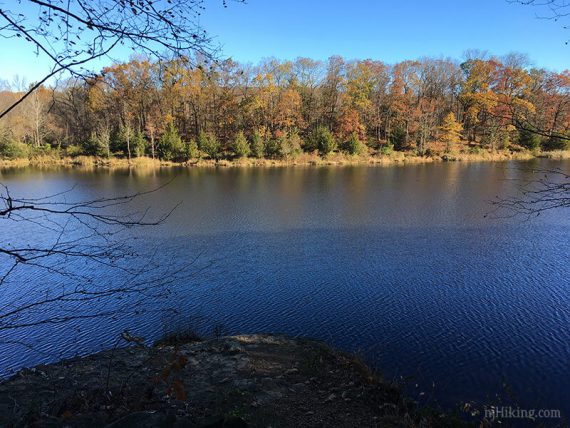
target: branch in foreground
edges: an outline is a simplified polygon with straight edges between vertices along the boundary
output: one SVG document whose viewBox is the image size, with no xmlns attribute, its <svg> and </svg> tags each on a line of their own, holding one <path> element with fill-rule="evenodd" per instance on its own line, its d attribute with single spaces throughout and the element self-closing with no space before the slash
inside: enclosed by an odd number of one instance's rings
<svg viewBox="0 0 570 428">
<path fill-rule="evenodd" d="M 518 216 L 523 216 L 529 218 L 538 216 L 544 212 L 556 209 L 570 207 L 570 174 L 564 172 L 560 169 L 539 169 L 532 172 L 540 176 L 540 178 L 522 183 L 519 187 L 519 191 L 516 196 L 503 198 L 499 197 L 490 203 L 496 208 L 489 215 L 498 218 L 506 218 Z"/>
<path fill-rule="evenodd" d="M 203 0 L 141 0 L 135 1 L 113 0 L 29 0 L 0 6 L 0 38 L 19 38 L 28 41 L 32 49 L 48 58 L 52 64 L 52 70 L 18 100 L 0 113 L 0 119 L 11 111 L 44 82 L 62 71 L 68 71 L 72 77 L 87 78 L 93 74 L 83 66 L 96 59 L 107 55 L 118 45 L 129 46 L 133 51 L 158 59 L 196 54 L 206 59 L 213 60 L 219 51 L 208 34 L 200 27 L 199 18 L 205 8 Z M 221 1 L 227 7 L 226 0 Z M 245 0 L 233 0 L 241 3 Z"/>
<path fill-rule="evenodd" d="M 144 311 L 144 303 L 149 303 L 151 308 L 161 299 L 167 299 L 177 284 L 183 283 L 207 267 L 192 269 L 199 257 L 181 261 L 164 254 L 164 248 L 144 247 L 144 252 L 131 244 L 138 238 L 127 232 L 137 228 L 158 226 L 166 221 L 176 207 L 157 217 L 150 217 L 148 208 L 138 211 L 130 207 L 131 203 L 162 189 L 169 183 L 154 189 L 123 196 L 76 201 L 67 201 L 72 189 L 50 196 L 38 198 L 16 198 L 5 185 L 0 195 L 0 225 L 5 232 L 0 240 L 0 284 L 2 290 L 0 305 L 0 331 L 100 317 Z M 123 215 L 116 212 L 125 210 L 131 211 Z M 105 271 L 104 281 L 98 276 Z"/>
</svg>

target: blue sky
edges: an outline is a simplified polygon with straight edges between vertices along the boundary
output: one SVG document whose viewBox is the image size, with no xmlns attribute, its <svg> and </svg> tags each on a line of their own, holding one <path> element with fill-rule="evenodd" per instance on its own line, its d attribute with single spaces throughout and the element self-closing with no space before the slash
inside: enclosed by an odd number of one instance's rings
<svg viewBox="0 0 570 428">
<path fill-rule="evenodd" d="M 545 14 L 545 10 L 510 3 L 506 0 L 404 0 L 400 1 L 368 0 L 248 0 L 246 5 L 229 2 L 229 8 L 223 8 L 220 0 L 206 0 L 207 8 L 200 22 L 223 46 L 223 54 L 239 61 L 257 63 L 261 58 L 274 57 L 290 60 L 300 56 L 323 59 L 335 54 L 351 59 L 373 58 L 389 63 L 426 56 L 461 58 L 466 49 L 481 49 L 499 55 L 515 51 L 528 54 L 537 66 L 560 70 L 569 68 L 570 46 L 564 44 L 570 37 L 570 30 L 563 30 L 563 23 L 538 19 L 536 14 Z M 30 81 L 37 79 L 49 68 L 43 58 L 35 56 L 24 41 L 0 39 L 0 79 L 11 80 L 14 75 L 24 76 Z M 117 51 L 114 56 L 118 59 L 127 59 L 128 51 Z"/>
</svg>

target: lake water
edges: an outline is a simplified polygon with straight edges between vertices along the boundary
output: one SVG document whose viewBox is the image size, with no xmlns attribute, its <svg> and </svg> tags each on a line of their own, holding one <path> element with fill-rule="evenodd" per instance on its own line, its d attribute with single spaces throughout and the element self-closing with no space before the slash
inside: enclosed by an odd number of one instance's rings
<svg viewBox="0 0 570 428">
<path fill-rule="evenodd" d="M 384 167 L 301 167 L 266 169 L 170 169 L 155 171 L 4 170 L 0 179 L 15 194 L 29 196 L 55 193 L 76 186 L 67 197 L 79 199 L 148 190 L 174 179 L 168 186 L 136 203 L 150 205 L 155 214 L 181 203 L 164 225 L 143 230 L 136 243 L 142 252 L 157 247 L 160 260 L 196 260 L 192 265 L 193 275 L 174 285 L 167 303 L 139 302 L 140 315 L 129 314 L 0 331 L 0 374 L 5 376 L 19 368 L 112 347 L 123 329 L 152 341 L 174 327 L 188 326 L 208 336 L 216 325 L 227 333 L 275 332 L 317 337 L 345 350 L 357 352 L 390 379 L 407 379 L 408 391 L 421 401 L 449 406 L 471 400 L 485 404 L 515 403 L 524 407 L 570 410 L 566 394 L 570 383 L 570 215 L 568 210 L 553 211 L 531 220 L 486 218 L 492 198 L 514 194 L 520 179 L 536 178 L 531 168 L 560 166 L 570 171 L 570 163 L 540 162 L 523 163 L 455 163 Z M 0 294 L 0 309 L 15 298 L 43 287 L 60 285 L 46 273 L 22 268 Z M 47 231 L 40 236 L 26 225 L 14 224 L 2 231 L 2 239 L 51 239 Z M 121 282 L 121 276 L 100 266 L 94 274 L 98 283 Z M 13 341 L 34 345 L 32 350 Z"/>
</svg>

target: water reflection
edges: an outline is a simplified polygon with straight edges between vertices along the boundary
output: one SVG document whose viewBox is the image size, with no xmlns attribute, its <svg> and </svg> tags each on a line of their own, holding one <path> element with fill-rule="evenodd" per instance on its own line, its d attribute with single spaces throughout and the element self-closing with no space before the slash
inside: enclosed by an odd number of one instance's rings
<svg viewBox="0 0 570 428">
<path fill-rule="evenodd" d="M 530 222 L 485 218 L 491 199 L 514 192 L 519 182 L 536 176 L 526 167 L 557 165 L 542 163 L 456 163 L 399 167 L 172 169 L 146 171 L 2 170 L 0 179 L 20 194 L 39 196 L 76 186 L 72 193 L 77 198 L 122 194 L 157 187 L 174 179 L 168 186 L 152 196 L 149 203 L 155 213 L 182 202 L 165 225 L 145 231 L 140 246 L 159 246 L 165 258 L 189 259 L 202 252 L 197 268 L 208 266 L 187 283 L 180 284 L 168 305 L 205 332 L 215 323 L 223 323 L 232 332 L 272 331 L 319 337 L 348 350 L 360 351 L 389 377 L 412 375 L 422 388 L 436 384 L 433 397 L 446 404 L 458 398 L 480 400 L 501 390 L 503 381 L 507 379 L 521 403 L 535 408 L 538 399 L 549 408 L 569 409 L 564 397 L 570 377 L 567 367 L 570 357 L 568 323 L 570 319 L 568 213 L 554 210 Z M 125 328 L 152 340 L 164 330 L 164 314 L 147 314 L 138 318 L 122 318 L 86 321 L 66 328 L 44 328 L 12 333 L 39 343 L 40 355 L 12 345 L 0 348 L 0 371 L 111 346 L 117 334 Z M 30 237 L 28 230 L 3 230 L 3 237 Z M 46 283 L 49 279 L 29 273 L 21 281 Z M 120 281 L 101 272 L 100 281 Z"/>
</svg>

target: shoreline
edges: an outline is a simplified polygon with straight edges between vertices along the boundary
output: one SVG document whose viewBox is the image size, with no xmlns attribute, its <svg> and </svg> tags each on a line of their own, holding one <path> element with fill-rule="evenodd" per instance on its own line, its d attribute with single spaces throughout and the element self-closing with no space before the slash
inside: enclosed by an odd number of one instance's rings
<svg viewBox="0 0 570 428">
<path fill-rule="evenodd" d="M 161 426 L 221 427 L 248 427 L 381 426 L 400 427 L 437 426 L 444 422 L 449 426 L 464 426 L 461 418 L 431 407 L 425 407 L 403 394 L 399 385 L 384 379 L 357 357 L 334 349 L 323 342 L 310 339 L 268 334 L 256 334 L 224 337 L 203 341 L 161 344 L 150 347 L 140 345 L 113 349 L 20 371 L 9 379 L 0 383 L 0 426 L 39 426 L 100 427 Z"/>
<path fill-rule="evenodd" d="M 509 151 L 505 150 L 495 152 L 435 154 L 427 156 L 420 156 L 407 152 L 396 152 L 387 155 L 365 156 L 352 156 L 339 153 L 325 157 L 314 154 L 302 154 L 293 159 L 271 159 L 243 158 L 230 160 L 226 159 L 217 160 L 203 159 L 185 162 L 179 162 L 163 161 L 146 157 L 134 158 L 130 161 L 124 158 L 103 158 L 91 156 L 65 157 L 41 156 L 30 158 L 9 160 L 0 158 L 0 169 L 10 169 L 31 167 L 38 168 L 82 168 L 105 169 L 143 169 L 211 167 L 230 168 L 272 167 L 317 166 L 391 166 L 451 162 L 501 162 L 517 160 L 524 161 L 536 159 L 546 159 L 559 160 L 570 159 L 570 150 L 549 152 Z"/>
</svg>

